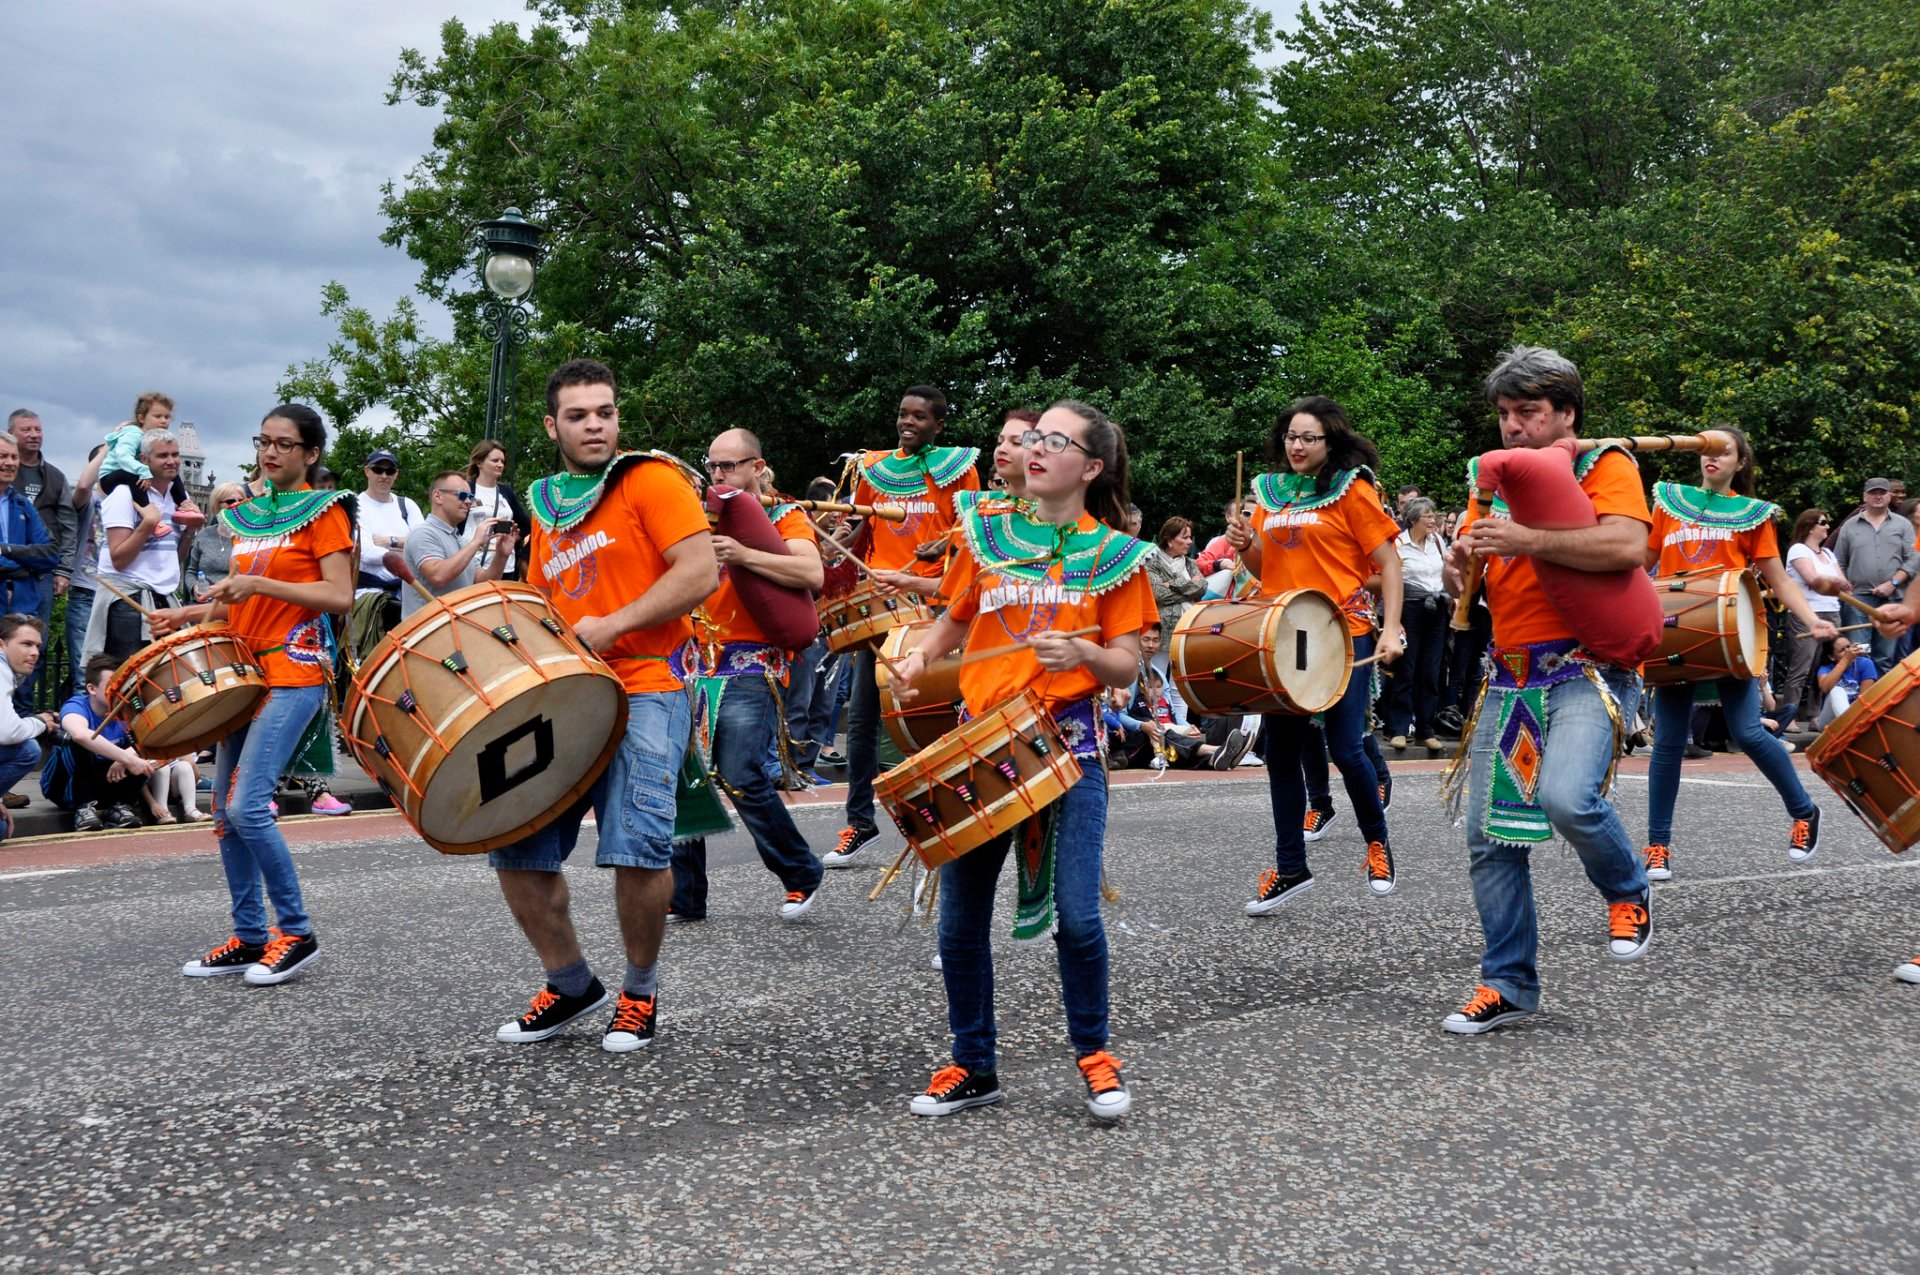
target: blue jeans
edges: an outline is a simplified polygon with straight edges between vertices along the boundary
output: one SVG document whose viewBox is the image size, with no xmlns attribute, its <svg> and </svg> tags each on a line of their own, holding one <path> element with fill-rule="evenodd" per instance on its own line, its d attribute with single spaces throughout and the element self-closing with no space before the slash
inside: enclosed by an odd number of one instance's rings
<svg viewBox="0 0 1920 1275">
<path fill-rule="evenodd" d="M 873 783 L 878 771 L 877 740 L 880 722 L 879 700 L 875 676 L 876 658 L 871 648 L 863 648 L 853 655 L 847 717 L 848 796 L 844 807 L 848 824 L 861 829 L 876 828 Z"/>
<path fill-rule="evenodd" d="M 1879 674 L 1883 676 L 1898 662 L 1899 639 L 1884 637 L 1876 630 L 1866 630 L 1869 635 L 1869 654 Z M 1842 602 L 1840 627 L 1849 627 L 1869 623 L 1868 615 L 1849 603 Z M 1855 589 L 1866 601 L 1873 601 L 1871 593 L 1864 589 Z M 1816 659 L 1816 666 L 1822 661 Z"/>
<path fill-rule="evenodd" d="M 791 891 L 813 892 L 820 884 L 824 867 L 801 834 L 761 763 L 779 727 L 779 706 L 765 677 L 748 674 L 727 679 L 712 731 L 713 764 L 764 864 Z M 670 910 L 678 915 L 701 917 L 707 912 L 706 839 L 698 838 L 674 847 L 672 857 L 674 888 Z"/>
<path fill-rule="evenodd" d="M 597 823 L 596 866 L 664 870 L 670 867 L 679 774 L 691 733 L 692 713 L 690 694 L 684 689 L 628 694 L 629 717 L 624 736 L 611 764 L 586 798 L 534 834 L 488 854 L 492 869 L 560 872 L 576 845 L 585 815 L 591 808 Z"/>
<path fill-rule="evenodd" d="M 1310 717 L 1291 714 L 1265 714 L 1262 731 L 1268 740 L 1266 762 L 1276 838 L 1276 869 L 1283 875 L 1295 875 L 1308 869 L 1303 826 L 1307 806 L 1307 788 L 1302 768 L 1303 756 L 1315 745 L 1317 732 Z M 1388 842 L 1388 831 L 1373 766 L 1363 740 L 1370 734 L 1371 680 L 1367 670 L 1359 669 L 1354 671 L 1340 700 L 1324 713 L 1326 748 L 1334 765 L 1338 767 L 1362 833 L 1368 841 Z M 1367 658 L 1374 650 L 1372 635 L 1354 637 L 1355 660 Z"/>
<path fill-rule="evenodd" d="M 232 903 L 233 933 L 247 944 L 264 944 L 269 937 L 261 884 L 273 904 L 279 930 L 289 935 L 310 934 L 312 925 L 303 905 L 300 885 L 289 849 L 268 807 L 274 791 L 308 726 L 325 701 L 325 686 L 273 687 L 254 719 L 218 745 L 212 799 L 214 822 Z"/>
<path fill-rule="evenodd" d="M 10 792 L 15 784 L 38 767 L 42 755 L 39 743 L 33 739 L 28 739 L 16 744 L 0 746 L 0 794 Z M 0 820 L 0 840 L 5 838 L 5 822 Z"/>
<path fill-rule="evenodd" d="M 66 617 L 66 646 L 72 678 L 72 688 L 75 693 L 84 692 L 84 643 L 95 595 L 94 589 L 74 587 L 69 590 Z"/>
<path fill-rule="evenodd" d="M 1101 911 L 1100 875 L 1108 806 L 1107 775 L 1096 759 L 1083 759 L 1084 777 L 1049 811 L 1059 820 L 1055 860 L 1056 949 L 1070 1042 L 1078 1056 L 1105 1048 L 1109 1034 L 1108 951 Z M 941 867 L 939 941 L 955 1063 L 973 1070 L 997 1070 L 991 937 L 996 889 L 1003 864 L 1020 826 Z"/>
<path fill-rule="evenodd" d="M 1334 810 L 1330 787 L 1330 770 L 1324 730 L 1318 722 L 1313 722 L 1312 737 L 1301 742 L 1301 765 L 1309 807 L 1329 813 Z M 1390 772 L 1376 734 L 1368 728 L 1362 736 L 1362 744 L 1378 786 L 1388 782 Z M 1266 730 L 1261 731 L 1263 750 L 1260 755 L 1265 759 L 1264 740 Z"/>
<path fill-rule="evenodd" d="M 1643 865 L 1618 815 L 1600 792 L 1615 750 L 1614 727 L 1597 688 L 1583 676 L 1549 689 L 1546 741 L 1534 797 L 1556 832 L 1567 840 L 1581 859 L 1589 879 L 1608 903 L 1640 898 L 1648 888 Z M 1480 979 L 1523 1010 L 1538 1007 L 1537 920 L 1530 874 L 1530 847 L 1496 844 L 1487 839 L 1482 825 L 1499 725 L 1490 703 L 1480 716 L 1471 744 L 1467 823 L 1470 878 L 1485 940 Z M 1631 669 L 1607 668 L 1603 671 L 1623 719 L 1630 721 L 1638 705 L 1641 679 Z"/>
<path fill-rule="evenodd" d="M 828 655 L 824 636 L 819 636 L 810 646 L 794 654 L 789 664 L 789 680 L 785 696 L 786 728 L 795 764 L 802 770 L 811 768 L 816 758 L 810 748 L 810 729 L 811 710 L 822 690 L 824 681 L 818 674 Z"/>
<path fill-rule="evenodd" d="M 1408 644 L 1404 656 L 1386 671 L 1392 678 L 1386 696 L 1387 734 L 1395 736 L 1411 733 L 1418 739 L 1433 736 L 1441 694 L 1441 677 L 1450 611 L 1428 607 L 1411 598 L 1403 619 Z"/>
<path fill-rule="evenodd" d="M 1796 820 L 1810 818 L 1816 806 L 1804 787 L 1787 751 L 1761 723 L 1759 681 L 1744 679 L 1722 679 L 1716 682 L 1730 738 L 1750 759 L 1784 799 L 1789 815 Z M 1688 741 L 1695 691 L 1692 683 L 1657 687 L 1651 695 L 1655 717 L 1655 737 L 1649 773 L 1649 806 L 1648 839 L 1651 844 L 1670 845 L 1683 754 Z"/>
</svg>

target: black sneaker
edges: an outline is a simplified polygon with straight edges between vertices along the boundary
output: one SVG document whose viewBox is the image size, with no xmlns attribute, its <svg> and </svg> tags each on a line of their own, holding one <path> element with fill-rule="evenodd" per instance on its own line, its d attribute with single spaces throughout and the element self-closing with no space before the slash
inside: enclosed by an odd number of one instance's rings
<svg viewBox="0 0 1920 1275">
<path fill-rule="evenodd" d="M 1786 854 L 1791 861 L 1801 863 L 1808 861 L 1814 856 L 1819 847 L 1821 815 L 1817 806 L 1807 819 L 1794 821 Z"/>
<path fill-rule="evenodd" d="M 975 1072 L 953 1064 L 935 1072 L 926 1090 L 912 1098 L 909 1107 L 911 1114 L 928 1117 L 950 1115 L 969 1108 L 997 1103 L 1003 1098 L 995 1072 Z"/>
<path fill-rule="evenodd" d="M 97 803 L 89 802 L 78 808 L 75 813 L 73 826 L 75 832 L 93 832 L 102 830 L 105 824 Z"/>
<path fill-rule="evenodd" d="M 244 980 L 250 985 L 261 986 L 278 984 L 292 978 L 318 958 L 318 941 L 312 934 L 302 935 L 276 934 L 256 963 L 245 971 Z"/>
<path fill-rule="evenodd" d="M 1387 777 L 1376 785 L 1383 812 L 1390 810 L 1393 791 L 1393 780 L 1390 772 Z"/>
<path fill-rule="evenodd" d="M 1119 1061 L 1106 1051 L 1102 1050 L 1078 1059 L 1078 1064 L 1088 1088 L 1087 1108 L 1095 1118 L 1103 1120 L 1116 1120 L 1129 1113 L 1131 1106 L 1130 1093 L 1121 1074 Z"/>
<path fill-rule="evenodd" d="M 1253 741 L 1253 736 L 1243 729 L 1235 728 L 1229 732 L 1223 744 L 1219 747 L 1210 760 L 1213 769 L 1224 770 L 1235 768 L 1245 756 Z"/>
<path fill-rule="evenodd" d="M 265 956 L 267 948 L 264 944 L 259 945 L 243 943 L 236 935 L 203 956 L 185 964 L 180 972 L 187 977 L 206 977 L 244 973 Z"/>
<path fill-rule="evenodd" d="M 1508 1001 L 1495 989 L 1483 985 L 1476 987 L 1473 995 L 1463 1007 L 1445 1018 L 1442 1025 L 1444 1030 L 1457 1034 L 1482 1034 L 1528 1015 L 1534 1011 L 1519 1008 Z"/>
<path fill-rule="evenodd" d="M 844 868 L 852 866 L 854 858 L 861 849 L 879 838 L 878 828 L 850 826 L 840 833 L 835 848 L 822 856 L 823 866 L 830 868 Z"/>
<path fill-rule="evenodd" d="M 1384 842 L 1369 842 L 1364 867 L 1370 889 L 1374 894 L 1383 896 L 1392 893 L 1395 887 L 1394 865 L 1391 850 Z"/>
<path fill-rule="evenodd" d="M 1273 911 L 1286 901 L 1312 888 L 1313 878 L 1310 870 L 1304 870 L 1297 874 L 1283 877 L 1277 870 L 1269 870 L 1261 876 L 1257 897 L 1245 905 L 1245 913 L 1250 916 L 1264 915 Z"/>
<path fill-rule="evenodd" d="M 631 1052 L 651 1045 L 655 1038 L 657 1018 L 657 994 L 641 998 L 633 997 L 622 991 L 617 1002 L 615 1014 L 601 1042 L 603 1051 L 618 1053 Z"/>
<path fill-rule="evenodd" d="M 533 998 L 529 1010 L 518 1019 L 503 1025 L 496 1032 L 496 1040 L 511 1043 L 530 1043 L 544 1040 L 558 1033 L 580 1017 L 598 1010 L 608 1002 L 610 996 L 599 980 L 595 977 L 584 994 L 576 997 L 563 996 L 550 983 Z"/>
<path fill-rule="evenodd" d="M 1626 962 L 1638 959 L 1646 950 L 1650 942 L 1651 930 L 1651 917 L 1650 912 L 1651 890 L 1647 889 L 1638 898 L 1619 901 L 1609 904 L 1609 953 L 1616 960 Z"/>
<path fill-rule="evenodd" d="M 1329 826 L 1337 816 L 1337 810 L 1330 807 L 1325 809 L 1310 808 L 1306 813 L 1303 824 L 1303 837 L 1306 842 L 1314 842 L 1325 836 Z"/>
<path fill-rule="evenodd" d="M 105 816 L 105 824 L 107 828 L 117 830 L 144 827 L 144 821 L 138 813 L 125 803 L 117 803 L 110 806 Z"/>
</svg>

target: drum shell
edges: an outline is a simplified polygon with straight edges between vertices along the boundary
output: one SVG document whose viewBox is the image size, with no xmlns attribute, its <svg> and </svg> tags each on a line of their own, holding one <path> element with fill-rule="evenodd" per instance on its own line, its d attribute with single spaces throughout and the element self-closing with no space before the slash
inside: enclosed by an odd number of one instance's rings
<svg viewBox="0 0 1920 1275">
<path fill-rule="evenodd" d="M 343 714 L 348 743 L 361 765 L 377 780 L 423 839 L 445 854 L 476 854 L 499 848 L 538 832 L 583 798 L 610 765 L 624 735 L 628 712 L 627 692 L 617 675 L 571 633 L 538 590 L 524 584 L 486 581 L 448 594 L 417 611 L 377 644 L 355 677 Z M 501 774 L 511 752 L 524 738 L 548 758 L 532 776 Z M 457 652 L 466 660 L 464 672 L 441 662 Z M 493 631 L 504 624 L 515 638 L 506 642 Z M 413 695 L 414 712 L 400 706 L 405 693 Z M 489 770 L 494 783 L 511 785 L 489 795 Z"/>
<path fill-rule="evenodd" d="M 1297 589 L 1273 597 L 1201 602 L 1188 609 L 1175 629 L 1168 647 L 1172 677 L 1190 711 L 1208 714 L 1266 712 L 1306 715 L 1324 711 L 1340 701 L 1353 671 L 1353 647 L 1345 615 L 1330 596 L 1312 589 Z"/>
<path fill-rule="evenodd" d="M 931 611 L 920 595 L 883 592 L 869 579 L 845 596 L 821 599 L 818 604 L 822 626 L 826 631 L 829 651 L 838 653 L 874 645 L 891 629 L 900 625 L 932 619 Z"/>
<path fill-rule="evenodd" d="M 1747 681 L 1765 672 L 1769 650 L 1769 638 L 1760 588 L 1749 571 L 1728 571 L 1657 578 L 1652 581 L 1666 617 L 1658 651 L 1642 668 L 1643 682 L 1650 687 L 1733 678 Z"/>
<path fill-rule="evenodd" d="M 1084 774 L 1034 692 L 1029 689 L 1016 698 L 955 728 L 875 781 L 875 793 L 923 864 L 932 870 L 1008 831 L 1062 798 Z M 1010 762 L 1019 778 L 1010 781 L 997 767 Z M 972 801 L 955 789 L 961 782 L 969 786 Z"/>
<path fill-rule="evenodd" d="M 132 656 L 109 683 L 106 693 L 113 716 L 126 720 L 135 749 L 156 761 L 191 755 L 221 741 L 249 723 L 271 690 L 256 657 L 244 640 L 221 621 L 200 624 L 155 641 Z"/>
<path fill-rule="evenodd" d="M 884 659 L 876 663 L 875 673 L 884 727 L 905 756 L 928 747 L 959 724 L 960 657 L 956 652 L 927 664 L 915 687 L 919 693 L 909 708 L 902 708 L 894 698 L 893 680 Z M 891 628 L 880 641 L 879 653 L 898 664 L 932 627 L 933 620 L 923 620 Z"/>
<path fill-rule="evenodd" d="M 1808 763 L 1893 853 L 1900 854 L 1920 842 L 1920 652 L 1915 652 L 1868 686 L 1846 712 L 1834 720 L 1807 751 Z"/>
</svg>

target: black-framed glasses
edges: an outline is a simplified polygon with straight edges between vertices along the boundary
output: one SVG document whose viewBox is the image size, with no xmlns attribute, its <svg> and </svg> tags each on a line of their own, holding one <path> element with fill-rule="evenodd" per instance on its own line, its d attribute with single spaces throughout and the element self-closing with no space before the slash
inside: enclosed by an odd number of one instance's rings
<svg viewBox="0 0 1920 1275">
<path fill-rule="evenodd" d="M 369 472 L 378 476 L 396 476 L 398 472 L 397 467 L 384 465 L 369 467 Z"/>
<path fill-rule="evenodd" d="M 1324 442 L 1326 434 L 1301 434 L 1289 433 L 1283 436 L 1283 444 L 1297 444 L 1308 446 Z"/>
<path fill-rule="evenodd" d="M 1036 429 L 1029 429 L 1022 434 L 1018 440 L 1021 446 L 1028 449 L 1040 448 L 1051 454 L 1062 454 L 1070 446 L 1090 456 L 1095 455 L 1090 449 L 1060 432 L 1042 432 Z"/>
<path fill-rule="evenodd" d="M 761 459 L 757 457 L 751 457 L 738 460 L 716 460 L 708 457 L 704 462 L 705 469 L 710 473 L 720 475 L 729 475 L 738 467 Z"/>
<path fill-rule="evenodd" d="M 264 435 L 257 435 L 252 440 L 257 452 L 271 451 L 279 455 L 288 455 L 304 446 L 299 439 L 270 438 Z"/>
</svg>

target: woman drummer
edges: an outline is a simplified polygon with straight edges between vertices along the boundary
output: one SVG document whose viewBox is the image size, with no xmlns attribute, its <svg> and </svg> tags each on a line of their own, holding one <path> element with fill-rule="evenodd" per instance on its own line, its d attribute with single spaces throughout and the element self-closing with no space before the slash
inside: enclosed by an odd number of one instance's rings
<svg viewBox="0 0 1920 1275">
<path fill-rule="evenodd" d="M 1344 611 L 1357 662 L 1378 653 L 1380 663 L 1390 663 L 1401 655 L 1402 564 L 1393 544 L 1401 528 L 1382 505 L 1377 477 L 1378 454 L 1371 441 L 1353 431 L 1343 408 L 1331 398 L 1310 395 L 1281 414 L 1270 434 L 1270 450 L 1286 458 L 1290 472 L 1262 475 L 1252 485 L 1257 510 L 1251 524 L 1236 518 L 1228 539 L 1260 582 L 1261 595 L 1271 598 L 1292 589 L 1311 588 L 1331 596 Z M 1276 846 L 1276 866 L 1261 875 L 1256 896 L 1244 906 L 1247 915 L 1265 915 L 1313 886 L 1302 829 L 1308 803 L 1301 766 L 1302 748 L 1311 742 L 1312 721 L 1303 715 L 1267 714 L 1263 723 Z M 1364 869 L 1372 892 L 1391 893 L 1396 881 L 1382 794 L 1362 741 L 1370 730 L 1371 674 L 1356 668 L 1340 700 L 1323 715 L 1326 747 L 1339 771 L 1367 845 Z M 1369 579 L 1377 574 L 1384 615 L 1378 638 L 1374 637 Z"/>
<path fill-rule="evenodd" d="M 1700 453 L 1701 487 L 1655 482 L 1647 563 L 1659 578 L 1755 569 L 1782 603 L 1816 641 L 1832 637 L 1835 626 L 1818 616 L 1783 566 L 1773 521 L 1779 507 L 1754 498 L 1754 457 L 1745 432 L 1731 426 L 1714 427 L 1732 439 L 1730 447 Z M 1714 680 L 1730 736 L 1783 798 L 1791 822 L 1786 855 L 1797 863 L 1812 857 L 1819 845 L 1820 811 L 1801 782 L 1786 749 L 1761 723 L 1761 683 L 1756 679 L 1730 677 Z M 1672 878 L 1672 825 L 1683 754 L 1689 735 L 1696 683 L 1684 682 L 1652 689 L 1655 732 L 1649 775 L 1648 843 L 1644 855 L 1649 880 Z"/>
<path fill-rule="evenodd" d="M 1143 565 L 1154 547 L 1117 532 L 1127 504 L 1127 458 L 1122 433 L 1095 408 L 1067 400 L 1053 405 L 1022 438 L 1026 507 L 966 511 L 960 541 L 941 589 L 950 607 L 901 664 L 906 699 L 925 666 L 965 641 L 971 661 L 960 670 L 961 698 L 970 717 L 984 713 L 1032 688 L 1084 767 L 1082 780 L 1038 817 L 943 866 L 939 942 L 953 1044 L 953 1064 L 935 1072 L 926 1090 L 911 1101 L 912 1114 L 937 1117 L 999 1100 L 990 940 L 996 882 L 1016 836 L 1023 842 L 1015 938 L 1055 937 L 1069 1035 L 1095 1119 L 1116 1120 L 1131 1108 L 1119 1063 L 1108 1051 L 1108 952 L 1101 914 L 1101 863 L 1107 811 L 1107 782 L 1097 721 L 1104 688 L 1131 685 L 1140 659 L 1139 631 L 1156 615 Z"/>
<path fill-rule="evenodd" d="M 326 432 L 320 416 L 306 405 L 285 404 L 268 412 L 254 441 L 265 493 L 223 511 L 219 517 L 233 533 L 230 574 L 212 585 L 205 604 L 156 612 L 154 631 L 162 634 L 203 620 L 224 620 L 252 649 L 271 689 L 254 718 L 218 746 L 213 793 L 214 823 L 232 902 L 233 935 L 182 969 L 189 978 L 241 973 L 248 984 L 273 985 L 293 977 L 316 958 L 318 950 L 290 852 L 268 806 L 279 778 L 325 698 L 333 658 L 324 617 L 348 609 L 353 594 L 355 544 L 350 493 L 313 491 L 308 482 L 324 451 Z M 268 927 L 262 885 L 278 923 Z"/>
</svg>

